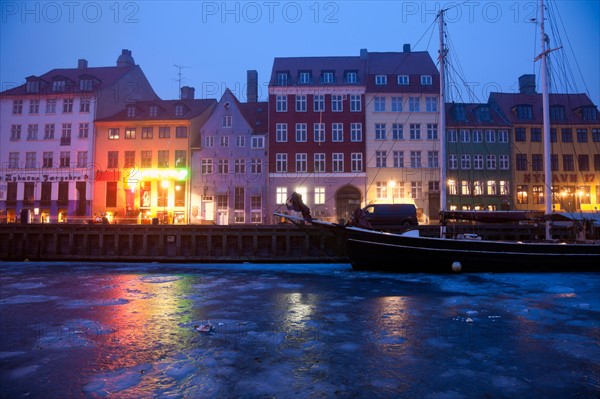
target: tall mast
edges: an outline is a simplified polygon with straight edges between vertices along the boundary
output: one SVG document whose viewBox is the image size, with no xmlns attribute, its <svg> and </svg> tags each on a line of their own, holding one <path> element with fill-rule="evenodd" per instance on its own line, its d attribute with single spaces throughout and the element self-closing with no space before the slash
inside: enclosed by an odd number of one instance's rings
<svg viewBox="0 0 600 399">
<path fill-rule="evenodd" d="M 446 182 L 446 166 L 447 162 L 446 157 L 446 131 L 445 108 L 445 59 L 447 51 L 446 50 L 444 40 L 444 10 L 441 9 L 438 16 L 439 22 L 439 39 L 440 47 L 439 54 L 440 76 L 439 101 L 439 123 L 440 143 L 440 155 L 439 159 L 440 175 L 440 212 L 446 211 L 446 205 L 447 201 L 446 196 L 446 191 L 447 187 Z M 440 237 L 445 238 L 445 225 L 441 224 Z"/>
<path fill-rule="evenodd" d="M 540 0 L 539 7 L 540 11 L 541 53 L 536 57 L 535 61 L 541 58 L 541 69 L 543 113 L 543 132 L 544 166 L 544 184 L 545 190 L 544 194 L 545 214 L 548 215 L 552 213 L 552 185 L 551 162 L 550 120 L 549 109 L 549 97 L 548 76 L 547 57 L 549 52 L 554 51 L 547 47 L 549 40 L 545 33 L 544 0 Z M 552 239 L 550 228 L 550 220 L 546 220 L 546 240 Z"/>
</svg>

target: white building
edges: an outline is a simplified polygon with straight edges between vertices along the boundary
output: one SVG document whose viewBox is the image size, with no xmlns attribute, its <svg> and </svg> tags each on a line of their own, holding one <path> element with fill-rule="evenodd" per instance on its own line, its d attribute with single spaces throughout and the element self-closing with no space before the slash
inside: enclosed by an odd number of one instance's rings
<svg viewBox="0 0 600 399">
<path fill-rule="evenodd" d="M 150 100 L 158 98 L 141 69 L 134 61 L 129 50 L 123 50 L 114 67 L 89 67 L 86 60 L 80 59 L 76 68 L 66 68 L 54 69 L 40 76 L 28 76 L 25 84 L 0 92 L 0 222 L 62 222 L 85 219 L 91 215 L 91 201 L 93 197 L 94 168 L 94 120 L 114 114 L 128 103 L 145 99 Z"/>
</svg>

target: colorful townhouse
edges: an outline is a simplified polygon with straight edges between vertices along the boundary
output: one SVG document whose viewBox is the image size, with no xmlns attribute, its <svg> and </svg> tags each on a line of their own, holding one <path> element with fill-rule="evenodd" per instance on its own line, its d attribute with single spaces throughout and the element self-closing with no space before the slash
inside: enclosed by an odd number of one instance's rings
<svg viewBox="0 0 600 399">
<path fill-rule="evenodd" d="M 600 203 L 600 119 L 597 107 L 586 94 L 554 94 L 549 94 L 551 156 L 550 163 L 552 179 L 553 210 L 570 212 L 587 211 L 597 211 Z M 512 193 L 513 201 L 517 210 L 535 210 L 544 211 L 544 176 L 542 95 L 535 91 L 535 75 L 524 75 L 519 78 L 520 91 L 516 93 L 491 93 L 488 102 L 502 112 L 511 124 L 512 148 L 512 167 L 514 186 Z"/>
<path fill-rule="evenodd" d="M 331 221 L 346 220 L 364 201 L 366 192 L 365 145 L 365 77 L 366 59 L 358 56 L 338 57 L 295 57 L 274 59 L 268 90 L 269 94 L 269 159 L 268 163 L 269 185 L 267 196 L 272 211 L 286 212 L 285 204 L 293 192 L 301 193 L 304 203 L 312 210 L 312 216 Z"/>
<path fill-rule="evenodd" d="M 446 116 L 447 170 L 446 174 L 447 210 L 514 210 L 511 158 L 512 154 L 510 136 L 511 126 L 505 117 L 487 103 L 446 103 Z"/>
<path fill-rule="evenodd" d="M 432 214 L 436 219 L 439 209 L 439 145 L 440 135 L 438 131 L 439 108 L 439 74 L 435 65 L 428 52 L 411 52 L 410 45 L 405 44 L 402 52 L 369 52 L 361 49 L 361 58 L 366 61 L 365 84 L 366 88 L 365 115 L 366 170 L 367 174 L 366 203 L 410 203 L 416 205 L 420 223 L 426 223 Z"/>
<path fill-rule="evenodd" d="M 92 213 L 92 200 L 94 196 L 94 176 L 96 168 L 94 119 L 110 116 L 132 101 L 158 98 L 141 69 L 135 63 L 130 50 L 123 50 L 114 67 L 90 67 L 85 59 L 79 59 L 76 68 L 64 68 L 54 69 L 39 76 L 28 76 L 25 83 L 0 93 L 0 222 L 51 222 L 82 221 L 88 219 Z"/>
<path fill-rule="evenodd" d="M 190 219 L 189 206 L 192 189 L 191 185 L 190 150 L 191 144 L 200 133 L 200 129 L 217 103 L 214 99 L 195 99 L 194 87 L 181 87 L 180 99 L 141 101 L 129 103 L 121 110 L 113 115 L 97 119 L 95 123 L 97 132 L 95 144 L 94 194 L 92 207 L 94 218 L 107 217 L 109 222 L 187 224 Z"/>
<path fill-rule="evenodd" d="M 226 89 L 223 95 L 195 138 L 191 147 L 191 179 L 190 224 L 216 224 L 220 225 L 239 224 L 265 224 L 271 221 L 268 205 L 267 167 L 268 102 L 257 102 L 256 95 L 251 95 L 249 88 L 248 102 L 241 103 L 230 90 Z M 250 74 L 256 76 L 256 71 L 249 71 Z M 256 77 L 249 80 L 256 83 Z"/>
</svg>

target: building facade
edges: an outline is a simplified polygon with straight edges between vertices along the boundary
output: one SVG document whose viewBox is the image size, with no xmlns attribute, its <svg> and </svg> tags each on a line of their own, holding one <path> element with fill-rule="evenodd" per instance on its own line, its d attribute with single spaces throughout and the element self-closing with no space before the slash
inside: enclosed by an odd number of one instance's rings
<svg viewBox="0 0 600 399">
<path fill-rule="evenodd" d="M 96 120 L 96 159 L 94 175 L 94 192 L 93 211 L 94 217 L 106 216 L 110 222 L 120 222 L 149 224 L 154 220 L 161 223 L 184 224 L 190 221 L 189 205 L 191 192 L 190 145 L 215 106 L 217 101 L 194 99 L 194 88 L 182 87 L 180 100 L 138 101 L 127 105 L 117 114 Z"/>
<path fill-rule="evenodd" d="M 335 221 L 349 218 L 353 211 L 364 202 L 366 187 L 365 158 L 365 87 L 364 80 L 366 59 L 356 57 L 315 57 L 275 58 L 269 85 L 269 185 L 268 200 L 273 211 L 286 212 L 285 203 L 293 192 L 301 194 L 304 202 L 311 209 L 313 217 Z"/>
<path fill-rule="evenodd" d="M 268 196 L 266 167 L 267 155 L 268 103 L 256 101 L 256 97 L 249 96 L 249 102 L 241 104 L 230 90 L 226 89 L 223 95 L 192 144 L 191 157 L 192 178 L 191 183 L 191 211 L 190 224 L 262 224 L 270 222 L 267 200 Z"/>
<path fill-rule="evenodd" d="M 80 59 L 76 68 L 55 69 L 40 76 L 30 76 L 26 78 L 26 83 L 0 93 L 0 221 L 17 222 L 59 222 L 84 220 L 92 214 L 93 178 L 95 169 L 94 146 L 95 137 L 94 120 L 112 114 L 129 102 L 144 99 L 153 99 L 157 97 L 141 69 L 134 61 L 129 50 L 124 50 L 113 67 L 89 67 L 86 60 Z"/>
</svg>

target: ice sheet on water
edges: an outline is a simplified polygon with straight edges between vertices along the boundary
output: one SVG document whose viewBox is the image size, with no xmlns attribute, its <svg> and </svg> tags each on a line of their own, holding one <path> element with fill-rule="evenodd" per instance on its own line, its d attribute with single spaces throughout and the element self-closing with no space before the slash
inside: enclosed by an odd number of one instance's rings
<svg viewBox="0 0 600 399">
<path fill-rule="evenodd" d="M 10 289 L 27 290 L 45 287 L 47 284 L 40 282 L 21 282 L 19 283 L 15 283 L 3 285 L 4 290 L 5 289 Z"/>
<path fill-rule="evenodd" d="M 68 308 L 84 308 L 98 306 L 111 306 L 124 305 L 130 302 L 129 300 L 122 298 L 111 298 L 107 299 L 94 299 L 86 300 L 82 299 L 70 300 L 66 300 L 61 302 L 61 307 Z"/>
<path fill-rule="evenodd" d="M 55 301 L 61 298 L 57 296 L 47 295 L 16 295 L 6 298 L 0 299 L 0 305 L 26 304 L 29 303 L 37 303 Z"/>
<path fill-rule="evenodd" d="M 145 283 L 158 284 L 169 283 L 175 281 L 181 280 L 183 277 L 179 276 L 167 275 L 158 275 L 156 276 L 143 276 L 139 279 Z"/>
<path fill-rule="evenodd" d="M 24 354 L 27 352 L 19 351 L 4 351 L 0 352 L 0 360 L 16 356 L 19 356 Z"/>
<path fill-rule="evenodd" d="M 92 377 L 89 382 L 84 385 L 82 389 L 87 395 L 103 396 L 110 396 L 139 384 L 145 374 L 152 370 L 153 368 L 151 364 L 142 364 L 132 367 L 119 369 L 109 372 L 98 374 Z"/>
</svg>

